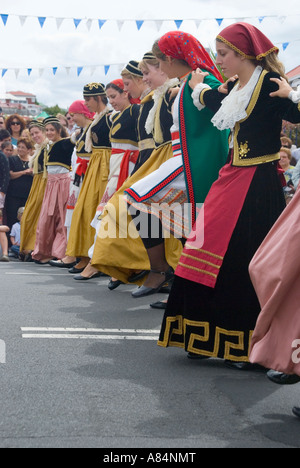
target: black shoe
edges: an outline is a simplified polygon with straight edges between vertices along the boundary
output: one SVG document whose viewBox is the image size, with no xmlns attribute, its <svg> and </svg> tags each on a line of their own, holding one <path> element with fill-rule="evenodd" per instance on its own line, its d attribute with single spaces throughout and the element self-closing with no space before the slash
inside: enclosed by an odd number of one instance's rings
<svg viewBox="0 0 300 468">
<path fill-rule="evenodd" d="M 96 272 L 98 273 L 94 273 L 92 276 L 88 277 L 85 277 L 80 274 L 77 274 L 73 276 L 73 279 L 79 281 L 87 281 L 102 276 L 100 272 Z"/>
<path fill-rule="evenodd" d="M 195 360 L 204 360 L 209 359 L 209 357 L 190 352 L 188 352 L 187 357 L 188 359 Z"/>
<path fill-rule="evenodd" d="M 120 286 L 121 284 L 125 284 L 123 282 L 119 280 L 115 280 L 115 281 L 111 279 L 110 280 L 108 284 L 108 289 L 112 291 L 113 290 Z"/>
<path fill-rule="evenodd" d="M 154 288 L 146 287 L 147 286 L 142 286 L 138 288 L 134 291 L 132 293 L 132 297 L 137 298 L 144 297 L 150 295 L 155 294 L 161 291 L 162 288 L 168 283 L 174 280 L 174 271 L 172 267 L 168 267 L 170 268 L 165 272 L 160 272 L 152 270 L 150 271 L 154 273 L 160 273 L 163 277 L 164 275 L 164 280 L 158 287 Z"/>
<path fill-rule="evenodd" d="M 68 269 L 71 268 L 76 265 L 76 262 L 69 263 L 65 263 L 61 260 L 51 260 L 50 259 L 49 264 L 54 267 L 64 268 Z"/>
<path fill-rule="evenodd" d="M 237 370 L 245 371 L 254 370 L 264 370 L 266 369 L 257 364 L 253 364 L 249 362 L 236 362 L 228 360 L 225 360 L 225 363 L 226 367 Z"/>
<path fill-rule="evenodd" d="M 128 278 L 128 282 L 130 283 L 134 283 L 142 279 L 149 274 L 149 271 L 145 270 L 142 270 L 141 272 L 133 274 Z"/>
<path fill-rule="evenodd" d="M 67 271 L 71 274 L 79 274 L 83 272 L 85 268 L 79 269 L 78 269 L 74 266 Z"/>
<path fill-rule="evenodd" d="M 151 303 L 150 306 L 151 308 L 156 309 L 165 310 L 167 306 L 167 303 L 162 301 L 157 301 L 159 302 Z"/>
<path fill-rule="evenodd" d="M 298 407 L 294 407 L 292 411 L 293 411 L 293 414 L 299 418 L 300 418 L 300 408 Z"/>
<path fill-rule="evenodd" d="M 296 375 L 290 375 L 276 371 L 270 369 L 267 373 L 267 377 L 274 383 L 281 385 L 292 385 L 300 382 L 300 376 Z"/>
</svg>

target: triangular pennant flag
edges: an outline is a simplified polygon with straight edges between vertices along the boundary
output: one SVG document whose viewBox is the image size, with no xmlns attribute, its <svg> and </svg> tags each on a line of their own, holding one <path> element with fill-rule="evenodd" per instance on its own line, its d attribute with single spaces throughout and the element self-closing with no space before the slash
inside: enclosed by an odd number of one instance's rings
<svg viewBox="0 0 300 468">
<path fill-rule="evenodd" d="M 178 30 L 180 28 L 183 22 L 183 20 L 174 20 L 175 22 L 175 24 Z"/>
<path fill-rule="evenodd" d="M 43 74 L 44 73 L 44 69 L 42 68 L 40 68 L 39 71 L 39 76 L 41 77 Z"/>
<path fill-rule="evenodd" d="M 284 52 L 289 45 L 289 42 L 284 43 L 282 44 L 283 48 L 283 50 Z"/>
<path fill-rule="evenodd" d="M 88 31 L 90 31 L 92 24 L 93 20 L 91 19 L 87 19 L 86 24 Z"/>
<path fill-rule="evenodd" d="M 2 69 L 2 77 L 4 77 L 4 76 L 8 70 L 9 69 Z"/>
<path fill-rule="evenodd" d="M 39 25 L 40 23 L 40 25 L 42 29 L 46 20 L 46 17 L 38 17 Z"/>
<path fill-rule="evenodd" d="M 201 20 L 197 19 L 199 20 L 195 20 L 194 19 L 196 28 L 199 28 L 200 24 L 201 26 L 202 20 L 200 19 Z"/>
<path fill-rule="evenodd" d="M 57 29 L 59 29 L 64 19 L 65 18 L 56 18 L 56 21 Z"/>
<path fill-rule="evenodd" d="M 159 31 L 160 31 L 161 28 L 163 23 L 163 20 L 155 20 L 154 22 L 158 32 Z"/>
<path fill-rule="evenodd" d="M 76 28 L 77 29 L 82 20 L 80 19 L 73 19 L 74 23 L 74 24 Z"/>
<path fill-rule="evenodd" d="M 223 22 L 224 18 L 216 18 L 216 20 L 219 26 L 221 26 L 222 22 Z"/>
<path fill-rule="evenodd" d="M 124 24 L 124 20 L 117 20 L 117 25 L 120 32 Z"/>
<path fill-rule="evenodd" d="M 5 27 L 6 24 L 8 19 L 8 15 L 6 14 L 1 14 L 1 17 Z"/>
<path fill-rule="evenodd" d="M 15 69 L 15 77 L 18 78 L 20 70 L 21 69 Z"/>
<path fill-rule="evenodd" d="M 53 74 L 53 75 L 57 75 L 56 74 L 58 67 L 54 67 L 52 68 Z"/>
<path fill-rule="evenodd" d="M 90 68 L 90 72 L 91 76 L 95 73 L 96 69 L 96 67 L 94 66 Z"/>
<path fill-rule="evenodd" d="M 67 75 L 69 75 L 71 67 L 65 67 Z"/>
<path fill-rule="evenodd" d="M 77 76 L 81 76 L 80 75 L 83 69 L 83 67 L 77 67 Z"/>
<path fill-rule="evenodd" d="M 286 18 L 286 16 L 279 16 L 278 19 L 281 24 L 283 24 L 285 22 Z"/>
<path fill-rule="evenodd" d="M 104 20 L 98 19 L 99 30 L 100 29 L 101 29 L 106 22 L 106 20 Z"/>
<path fill-rule="evenodd" d="M 30 76 L 32 71 L 32 68 L 28 68 L 27 70 L 28 76 Z"/>
<path fill-rule="evenodd" d="M 105 65 L 104 67 L 105 75 L 107 75 L 110 68 L 110 65 Z"/>
<path fill-rule="evenodd" d="M 144 22 L 144 20 L 136 20 L 136 24 L 139 31 L 140 30 Z"/>
<path fill-rule="evenodd" d="M 21 26 L 23 26 L 24 25 L 27 18 L 27 16 L 19 16 L 19 18 Z"/>
<path fill-rule="evenodd" d="M 263 19 L 264 21 L 265 16 L 262 16 L 258 18 L 260 24 L 261 22 L 262 24 Z"/>
</svg>

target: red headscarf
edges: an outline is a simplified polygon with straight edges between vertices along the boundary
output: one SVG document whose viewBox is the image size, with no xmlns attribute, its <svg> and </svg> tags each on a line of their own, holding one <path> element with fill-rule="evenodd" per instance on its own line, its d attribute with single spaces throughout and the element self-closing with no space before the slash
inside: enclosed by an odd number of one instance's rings
<svg viewBox="0 0 300 468">
<path fill-rule="evenodd" d="M 220 73 L 209 54 L 198 40 L 190 34 L 178 31 L 173 31 L 164 35 L 159 41 L 158 45 L 162 53 L 176 59 L 185 60 L 194 71 L 198 68 L 204 69 L 211 73 L 219 80 L 223 83 L 223 79 Z"/>
<path fill-rule="evenodd" d="M 116 79 L 115 81 L 114 79 L 111 83 L 115 85 L 121 89 L 122 90 L 124 90 L 124 83 L 122 79 Z"/>
<path fill-rule="evenodd" d="M 261 60 L 266 56 L 273 52 L 279 53 L 279 49 L 258 29 L 254 26 L 244 22 L 240 22 L 231 25 L 224 29 L 216 38 L 221 41 L 240 54 L 248 59 Z"/>
<path fill-rule="evenodd" d="M 86 101 L 78 100 L 74 102 L 73 102 L 69 108 L 69 113 L 73 114 L 78 113 L 76 114 L 81 114 L 85 115 L 85 117 L 91 120 L 93 120 L 95 114 L 90 112 L 88 108 L 86 107 L 85 102 Z"/>
</svg>

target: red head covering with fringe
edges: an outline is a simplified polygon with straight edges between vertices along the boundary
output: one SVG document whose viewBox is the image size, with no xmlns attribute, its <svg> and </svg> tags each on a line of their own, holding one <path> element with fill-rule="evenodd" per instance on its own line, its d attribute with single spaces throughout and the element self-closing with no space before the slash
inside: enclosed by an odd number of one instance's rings
<svg viewBox="0 0 300 468">
<path fill-rule="evenodd" d="M 195 70 L 199 68 L 203 69 L 211 73 L 219 80 L 223 83 L 223 79 L 217 67 L 208 53 L 199 41 L 195 37 L 190 34 L 178 31 L 171 31 L 166 34 L 159 40 L 158 45 L 162 53 L 173 58 L 181 60 L 185 60 L 192 69 Z"/>
<path fill-rule="evenodd" d="M 259 29 L 252 25 L 244 22 L 240 22 L 231 25 L 221 31 L 217 38 L 218 39 L 240 54 L 248 59 L 255 60 L 261 60 L 272 52 L 278 53 L 279 50 Z"/>
</svg>

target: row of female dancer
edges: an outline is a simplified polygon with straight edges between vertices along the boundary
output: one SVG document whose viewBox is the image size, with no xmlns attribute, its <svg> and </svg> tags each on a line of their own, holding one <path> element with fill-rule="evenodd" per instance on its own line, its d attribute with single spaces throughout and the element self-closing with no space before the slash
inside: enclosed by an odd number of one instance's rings
<svg viewBox="0 0 300 468">
<path fill-rule="evenodd" d="M 299 238 L 299 190 L 287 209 L 283 193 L 283 178 L 278 165 L 281 144 L 280 137 L 283 119 L 295 123 L 300 123 L 300 93 L 289 86 L 275 46 L 259 29 L 247 23 L 236 23 L 221 31 L 216 40 L 217 57 L 216 64 L 196 38 L 183 32 L 170 32 L 157 41 L 140 63 L 130 61 L 119 79 L 105 87 L 97 82 L 84 87 L 84 102 L 76 101 L 69 109 L 81 131 L 74 140 L 62 139 L 58 122 L 51 117 L 44 122 L 47 140 L 37 122 L 31 124 L 31 132 L 37 143 L 34 185 L 22 221 L 22 251 L 33 251 L 33 258 L 40 263 L 51 261 L 52 266 L 67 267 L 76 280 L 86 281 L 101 274 L 110 276 L 109 288 L 114 289 L 120 284 L 136 283 L 138 288 L 131 295 L 136 298 L 152 295 L 171 284 L 168 302 L 159 304 L 165 311 L 159 341 L 161 347 L 175 346 L 183 348 L 191 359 L 221 358 L 233 369 L 249 369 L 259 365 L 272 369 L 267 376 L 276 383 L 287 384 L 300 381 L 300 353 L 296 353 L 300 337 L 300 322 L 297 316 L 300 300 L 299 276 L 300 263 L 295 254 Z M 71 192 L 69 174 L 74 143 L 77 156 Z M 113 113 L 107 105 L 107 98 L 114 109 Z M 300 409 L 294 408 L 294 413 L 300 416 Z"/>
</svg>

